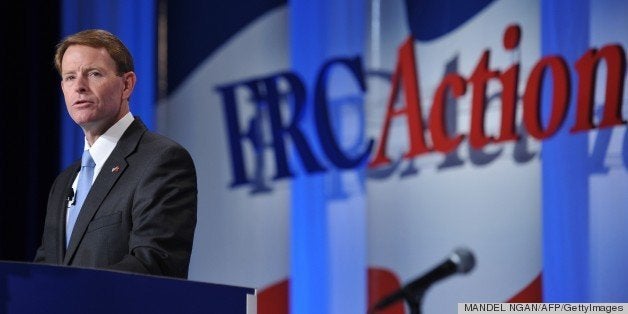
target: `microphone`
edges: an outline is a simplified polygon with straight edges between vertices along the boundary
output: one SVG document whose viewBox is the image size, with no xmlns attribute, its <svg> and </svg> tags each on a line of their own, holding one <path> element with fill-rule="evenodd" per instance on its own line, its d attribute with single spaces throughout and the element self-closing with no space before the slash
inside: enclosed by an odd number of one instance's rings
<svg viewBox="0 0 628 314">
<path fill-rule="evenodd" d="M 67 204 L 74 206 L 76 204 L 75 193 L 72 187 L 69 187 L 67 192 L 66 197 Z M 79 173 L 81 168 L 79 167 L 77 167 L 75 171 L 76 175 L 77 174 Z"/>
<path fill-rule="evenodd" d="M 66 199 L 68 203 L 72 202 L 71 205 L 75 205 L 75 197 L 74 190 L 70 187 L 67 192 L 67 194 Z"/>
<path fill-rule="evenodd" d="M 418 303 L 426 289 L 436 282 L 456 273 L 467 273 L 473 269 L 475 265 L 475 259 L 473 253 L 469 250 L 465 248 L 456 248 L 446 260 L 422 276 L 405 285 L 404 287 L 380 300 L 373 308 L 373 310 L 380 310 L 396 302 L 401 299 L 405 299 L 412 303 Z"/>
</svg>

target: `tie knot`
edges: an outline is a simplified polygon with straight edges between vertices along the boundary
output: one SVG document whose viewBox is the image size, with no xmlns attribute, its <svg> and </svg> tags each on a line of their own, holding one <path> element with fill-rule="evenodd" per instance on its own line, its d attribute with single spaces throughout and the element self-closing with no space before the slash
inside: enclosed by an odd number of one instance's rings
<svg viewBox="0 0 628 314">
<path fill-rule="evenodd" d="M 81 167 L 95 167 L 95 163 L 90 153 L 89 154 L 89 150 L 84 150 L 82 157 Z"/>
</svg>

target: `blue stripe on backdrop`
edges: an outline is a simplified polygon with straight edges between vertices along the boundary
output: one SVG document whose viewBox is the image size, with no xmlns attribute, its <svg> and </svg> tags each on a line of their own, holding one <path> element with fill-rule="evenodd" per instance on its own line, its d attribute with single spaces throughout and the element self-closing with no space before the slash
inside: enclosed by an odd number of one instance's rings
<svg viewBox="0 0 628 314">
<path fill-rule="evenodd" d="M 589 194 L 588 183 L 589 169 L 587 153 L 588 142 L 587 133 L 569 134 L 569 128 L 573 125 L 576 95 L 577 78 L 572 69 L 575 60 L 587 50 L 589 43 L 589 0 L 543 0 L 541 9 L 542 37 L 542 55 L 558 54 L 564 57 L 571 70 L 570 111 L 560 131 L 542 144 L 543 251 L 543 270 L 544 302 L 584 302 L 588 301 L 589 247 L 589 227 L 588 223 L 589 207 Z M 548 118 L 551 105 L 551 94 L 545 93 L 543 99 L 543 116 Z M 543 91 L 552 91 L 551 87 L 546 84 Z M 544 81 L 551 84 L 551 77 Z"/>
<path fill-rule="evenodd" d="M 168 67 L 168 94 L 174 92 L 196 67 L 233 37 L 237 33 L 253 21 L 273 9 L 286 4 L 287 0 L 234 0 L 228 1 L 213 0 L 209 1 L 176 1 L 168 6 L 168 59 L 174 63 Z"/>
<path fill-rule="evenodd" d="M 413 36 L 416 40 L 423 41 L 433 40 L 446 34 L 457 28 L 476 15 L 495 0 L 475 0 L 471 1 L 465 0 L 441 0 L 437 1 L 429 0 L 405 0 L 405 5 L 407 12 L 407 22 Z"/>
<path fill-rule="evenodd" d="M 334 168 L 322 174 L 304 175 L 305 169 L 298 169 L 291 185 L 291 263 L 290 308 L 291 313 L 307 314 L 334 313 L 366 313 L 366 283 L 365 206 L 360 201 L 360 192 L 355 192 L 343 199 L 338 199 L 331 193 L 330 178 L 342 172 Z M 323 0 L 319 1 L 293 0 L 289 2 L 290 47 L 291 64 L 295 72 L 299 73 L 303 79 L 308 91 L 312 91 L 307 98 L 301 125 L 304 132 L 309 134 L 308 139 L 317 139 L 314 123 L 314 95 L 315 77 L 327 59 L 341 57 L 353 57 L 364 54 L 366 2 L 362 0 Z M 343 175 L 359 175 L 361 170 L 342 170 Z M 312 146 L 317 156 L 325 156 L 313 140 Z M 328 109 L 332 111 L 338 108 L 330 103 Z M 355 78 L 348 83 L 355 87 Z M 341 124 L 335 124 L 337 130 Z M 300 163 L 294 162 L 295 168 Z"/>
<path fill-rule="evenodd" d="M 62 37 L 66 36 L 84 29 L 93 28 L 100 28 L 108 30 L 118 36 L 129 49 L 134 57 L 135 69 L 138 79 L 135 89 L 131 98 L 131 110 L 133 114 L 140 117 L 149 129 L 154 129 L 154 110 L 156 103 L 156 16 L 157 9 L 156 0 L 138 0 L 134 1 L 118 0 L 105 1 L 93 0 L 62 0 Z M 62 101 L 61 120 L 61 153 L 60 160 L 62 169 L 66 167 L 79 158 L 83 147 L 84 136 L 82 131 L 70 118 L 65 107 L 66 102 Z"/>
<path fill-rule="evenodd" d="M 291 239 L 290 252 L 291 256 L 290 287 L 289 296 L 291 313 L 327 313 L 329 304 L 329 258 L 327 232 L 327 214 L 324 196 L 324 174 L 296 176 L 293 180 L 291 186 Z M 326 14 L 322 12 L 324 7 L 329 1 L 318 1 L 294 0 L 289 2 L 289 19 L 291 64 L 294 70 L 302 75 L 307 90 L 312 90 L 313 83 L 311 78 L 315 76 L 317 65 L 323 62 L 325 49 L 322 38 L 323 34 L 321 30 Z M 302 126 L 305 132 L 314 135 L 313 114 L 311 97 L 307 97 Z M 313 149 L 320 153 L 320 148 L 312 145 Z M 299 173 L 305 173 L 303 169 L 299 169 Z M 293 163 L 297 169 L 299 163 Z"/>
</svg>

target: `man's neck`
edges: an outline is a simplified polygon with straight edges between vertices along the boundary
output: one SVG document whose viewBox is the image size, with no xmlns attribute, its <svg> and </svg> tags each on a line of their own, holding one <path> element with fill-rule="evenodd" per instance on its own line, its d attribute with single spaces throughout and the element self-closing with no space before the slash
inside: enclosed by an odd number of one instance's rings
<svg viewBox="0 0 628 314">
<path fill-rule="evenodd" d="M 113 119 L 99 124 L 95 124 L 91 126 L 82 126 L 83 131 L 86 139 L 90 146 L 92 146 L 96 140 L 121 119 L 130 111 L 123 111 L 117 116 Z"/>
</svg>

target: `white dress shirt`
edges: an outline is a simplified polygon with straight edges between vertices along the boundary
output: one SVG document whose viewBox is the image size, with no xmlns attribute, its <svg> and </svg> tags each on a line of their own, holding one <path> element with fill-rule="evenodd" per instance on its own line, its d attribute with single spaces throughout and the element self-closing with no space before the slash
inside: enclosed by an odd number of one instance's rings
<svg viewBox="0 0 628 314">
<path fill-rule="evenodd" d="M 84 141 L 84 150 L 89 150 L 91 156 L 95 163 L 94 173 L 92 183 L 94 182 L 103 166 L 106 161 L 116 146 L 121 137 L 134 120 L 134 118 L 131 112 L 129 112 L 119 120 L 94 142 L 94 144 L 90 146 L 86 138 Z M 79 173 L 76 177 L 72 185 L 74 198 L 76 196 L 76 192 L 80 170 Z M 69 215 L 69 209 L 66 214 L 66 225 Z M 73 202 L 68 202 L 68 208 L 71 206 Z"/>
</svg>

